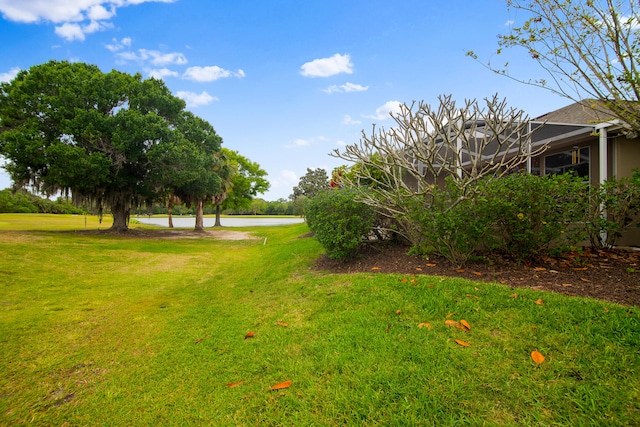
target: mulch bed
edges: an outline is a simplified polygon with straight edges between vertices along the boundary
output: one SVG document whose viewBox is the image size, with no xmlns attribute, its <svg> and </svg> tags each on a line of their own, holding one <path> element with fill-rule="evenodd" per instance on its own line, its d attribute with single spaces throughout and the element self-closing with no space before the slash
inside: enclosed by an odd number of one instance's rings
<svg viewBox="0 0 640 427">
<path fill-rule="evenodd" d="M 331 260 L 325 254 L 316 261 L 316 269 L 338 273 L 354 273 L 358 272 L 379 273 L 394 273 L 416 275 L 420 274 L 427 275 L 458 277 L 478 281 L 503 283 L 514 288 L 521 287 L 556 292 L 572 296 L 590 297 L 630 306 L 640 306 L 640 251 L 620 249 L 597 251 L 586 248 L 581 252 L 571 253 L 558 257 L 550 257 L 534 263 L 525 263 L 521 265 L 504 259 L 496 258 L 490 262 L 484 261 L 471 263 L 458 270 L 442 257 L 432 256 L 428 259 L 418 256 L 407 255 L 408 247 L 398 244 L 387 244 L 380 246 L 371 246 L 364 250 L 360 258 L 350 261 Z"/>
</svg>

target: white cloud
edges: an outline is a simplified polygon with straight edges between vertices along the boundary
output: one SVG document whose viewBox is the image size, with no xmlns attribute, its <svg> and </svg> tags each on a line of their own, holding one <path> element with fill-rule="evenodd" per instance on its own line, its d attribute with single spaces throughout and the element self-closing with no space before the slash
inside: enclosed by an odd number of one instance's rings
<svg viewBox="0 0 640 427">
<path fill-rule="evenodd" d="M 353 65 L 350 59 L 350 55 L 344 55 L 336 54 L 331 57 L 318 59 L 306 63 L 301 66 L 301 75 L 309 77 L 327 77 L 342 73 L 353 74 Z"/>
<path fill-rule="evenodd" d="M 165 68 L 161 68 L 163 69 L 153 69 L 148 71 L 149 78 L 150 77 L 152 77 L 158 79 L 164 79 L 164 77 L 176 77 L 179 75 L 178 72 Z"/>
<path fill-rule="evenodd" d="M 240 69 L 235 72 L 216 66 L 207 66 L 205 67 L 197 66 L 187 68 L 183 76 L 184 79 L 200 82 L 209 82 L 224 78 L 233 77 L 241 78 L 245 77 L 244 71 Z"/>
<path fill-rule="evenodd" d="M 149 2 L 171 3 L 177 0 L 19 0 L 0 0 L 0 12 L 6 20 L 24 23 L 38 23 L 42 22 L 56 24 L 55 33 L 61 37 L 69 41 L 85 39 L 85 35 L 112 27 L 112 23 L 107 22 L 116 15 L 117 8 Z"/>
<path fill-rule="evenodd" d="M 128 37 L 124 38 L 119 41 L 113 37 L 112 42 L 113 43 L 105 45 L 106 48 L 112 52 L 116 52 L 121 50 L 125 48 L 126 47 L 130 47 L 132 42 L 131 38 Z"/>
<path fill-rule="evenodd" d="M 292 144 L 288 145 L 285 146 L 288 148 L 294 148 L 308 146 L 311 144 L 311 141 L 305 139 L 299 138 L 295 140 L 294 140 Z"/>
<path fill-rule="evenodd" d="M 514 25 L 515 21 L 513 20 L 507 20 L 504 25 L 504 26 L 508 27 L 512 27 Z"/>
<path fill-rule="evenodd" d="M 378 120 L 384 120 L 390 117 L 390 113 L 396 114 L 400 112 L 400 107 L 401 103 L 398 101 L 389 101 L 377 109 L 374 115 L 365 115 L 364 117 L 373 119 Z"/>
<path fill-rule="evenodd" d="M 154 65 L 159 65 L 176 64 L 180 65 L 185 64 L 188 62 L 184 54 L 175 52 L 164 53 L 154 50 L 139 49 L 140 56 L 144 60 L 149 60 Z"/>
<path fill-rule="evenodd" d="M 55 27 L 55 33 L 59 36 L 69 41 L 77 40 L 81 41 L 85 41 L 85 35 L 82 28 L 79 24 L 71 23 L 66 23 L 62 25 Z"/>
<path fill-rule="evenodd" d="M 176 94 L 177 97 L 182 99 L 186 102 L 188 107 L 196 107 L 210 104 L 211 102 L 218 101 L 218 98 L 212 96 L 205 91 L 199 94 L 191 92 L 183 91 L 178 91 Z"/>
<path fill-rule="evenodd" d="M 279 175 L 273 179 L 270 179 L 271 186 L 270 189 L 270 193 L 280 193 L 284 191 L 292 192 L 293 187 L 299 185 L 299 177 L 292 170 L 284 170 L 280 171 Z"/>
<path fill-rule="evenodd" d="M 13 80 L 16 76 L 20 70 L 21 69 L 17 67 L 15 67 L 4 73 L 0 73 L 0 82 L 9 82 Z"/>
<path fill-rule="evenodd" d="M 354 92 L 368 91 L 369 86 L 364 86 L 348 82 L 342 85 L 334 85 L 330 86 L 326 89 L 323 89 L 324 92 L 329 93 Z"/>
<path fill-rule="evenodd" d="M 348 125 L 357 125 L 362 123 L 361 121 L 353 119 L 350 115 L 345 115 L 343 119 L 342 123 Z"/>
<path fill-rule="evenodd" d="M 183 65 L 188 62 L 185 55 L 181 53 L 175 52 L 164 53 L 156 50 L 139 49 L 137 53 L 130 51 L 117 53 L 115 56 L 124 61 L 128 61 L 149 62 L 154 65 L 159 66 L 171 64 Z"/>
</svg>

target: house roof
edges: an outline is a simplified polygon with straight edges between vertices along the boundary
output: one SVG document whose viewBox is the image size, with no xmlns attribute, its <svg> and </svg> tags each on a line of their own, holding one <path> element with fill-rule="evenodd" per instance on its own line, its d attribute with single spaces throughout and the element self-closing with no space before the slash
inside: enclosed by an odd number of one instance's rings
<svg viewBox="0 0 640 427">
<path fill-rule="evenodd" d="M 612 115 L 610 111 L 599 102 L 592 100 L 584 100 L 545 114 L 533 119 L 533 121 L 538 122 L 593 125 L 602 122 L 607 121 L 612 119 Z"/>
</svg>

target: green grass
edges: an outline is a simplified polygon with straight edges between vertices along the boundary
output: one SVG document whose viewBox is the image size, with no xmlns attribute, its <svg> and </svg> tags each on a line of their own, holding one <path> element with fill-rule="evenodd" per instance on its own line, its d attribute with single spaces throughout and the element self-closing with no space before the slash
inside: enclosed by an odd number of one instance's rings
<svg viewBox="0 0 640 427">
<path fill-rule="evenodd" d="M 83 216 L 0 215 L 0 425 L 132 426 L 211 425 L 309 426 L 328 425 L 514 425 L 617 426 L 640 425 L 640 309 L 506 286 L 427 276 L 409 277 L 376 273 L 336 275 L 314 271 L 313 260 L 323 252 L 315 240 L 297 238 L 308 231 L 305 225 L 248 228 L 259 240 L 225 241 L 210 239 L 131 239 L 113 235 L 62 232 L 86 228 Z M 447 318 L 469 321 L 469 333 L 444 324 Z M 269 392 L 269 386 L 292 379 L 291 388 Z M 547 358 L 540 366 L 533 362 L 529 354 L 536 349 Z M 107 228 L 88 216 L 86 229 Z M 455 338 L 471 343 L 471 348 L 455 344 Z M 432 327 L 417 327 L 427 321 Z M 236 388 L 226 385 L 242 381 Z"/>
</svg>

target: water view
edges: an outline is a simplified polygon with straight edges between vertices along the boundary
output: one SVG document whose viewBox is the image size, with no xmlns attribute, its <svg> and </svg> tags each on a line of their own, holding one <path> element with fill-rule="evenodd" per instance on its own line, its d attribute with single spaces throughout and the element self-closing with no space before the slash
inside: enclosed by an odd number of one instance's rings
<svg viewBox="0 0 640 427">
<path fill-rule="evenodd" d="M 304 222 L 304 219 L 300 217 L 281 217 L 277 218 L 271 217 L 221 217 L 221 225 L 227 227 L 271 226 L 294 224 Z M 134 217 L 135 220 L 145 224 L 168 227 L 168 217 Z M 195 217 L 180 217 L 173 216 L 173 223 L 175 228 L 184 228 L 195 227 Z M 213 227 L 215 223 L 215 217 L 204 217 L 204 227 Z"/>
</svg>

